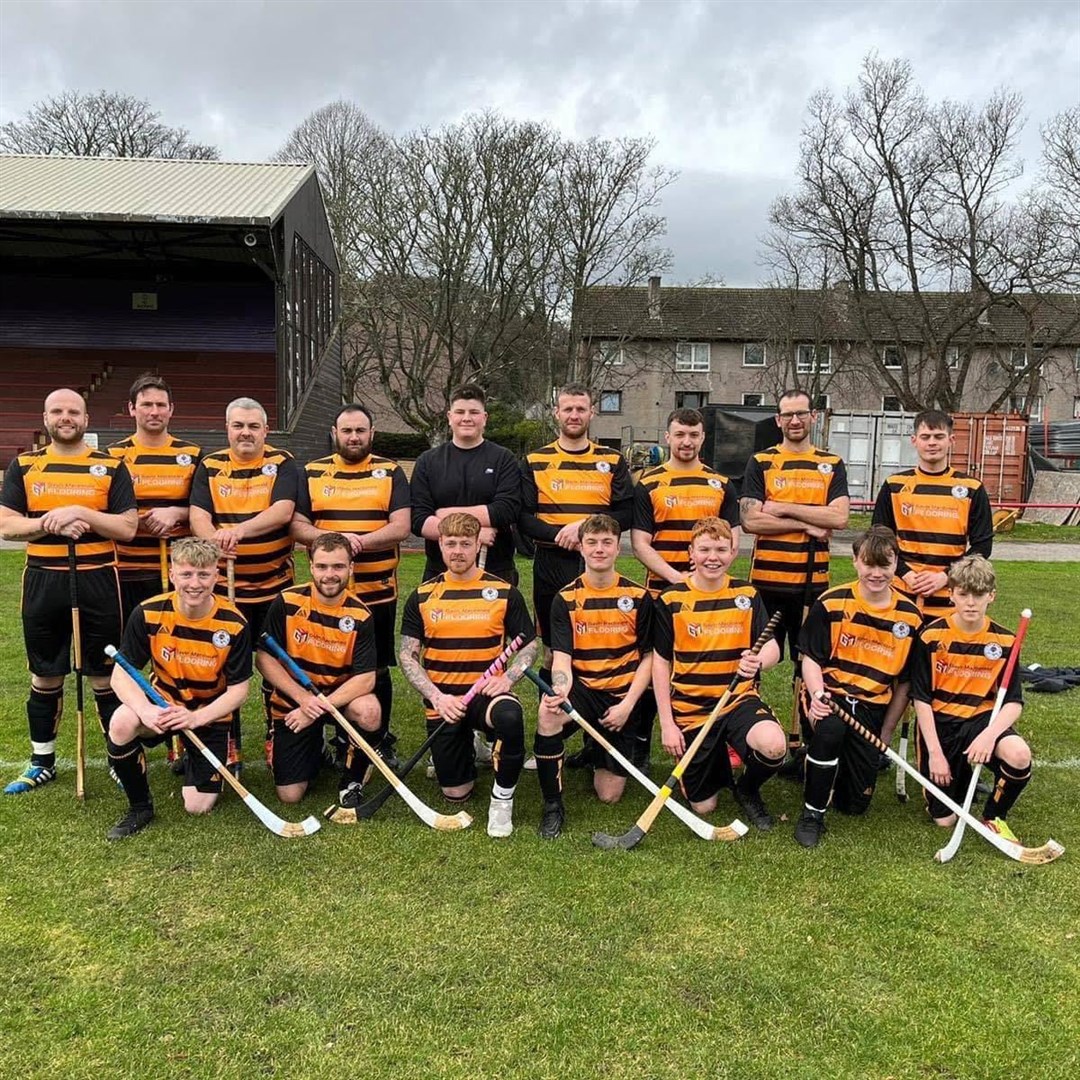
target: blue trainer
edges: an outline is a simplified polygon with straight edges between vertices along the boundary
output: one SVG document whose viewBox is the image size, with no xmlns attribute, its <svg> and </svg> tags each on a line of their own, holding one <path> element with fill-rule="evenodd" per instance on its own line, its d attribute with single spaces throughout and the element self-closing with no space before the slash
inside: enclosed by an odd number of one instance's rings
<svg viewBox="0 0 1080 1080">
<path fill-rule="evenodd" d="M 47 767 L 43 766 L 29 765 L 19 777 L 4 788 L 4 794 L 11 795 L 24 794 L 55 780 L 57 775 L 55 766 Z"/>
</svg>

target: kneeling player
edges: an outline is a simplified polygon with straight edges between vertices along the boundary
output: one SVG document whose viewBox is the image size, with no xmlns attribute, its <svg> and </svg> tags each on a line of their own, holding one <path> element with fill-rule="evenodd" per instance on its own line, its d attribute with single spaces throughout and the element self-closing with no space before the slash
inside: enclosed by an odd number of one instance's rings
<svg viewBox="0 0 1080 1080">
<path fill-rule="evenodd" d="M 856 538 L 852 547 L 858 581 L 826 590 L 812 606 L 800 637 L 802 676 L 809 699 L 807 711 L 813 731 L 805 760 L 804 807 L 795 829 L 795 838 L 803 847 L 816 847 L 825 828 L 825 812 L 831 803 L 844 814 L 864 814 L 869 808 L 878 774 L 878 751 L 832 712 L 828 697 L 835 696 L 847 711 L 876 734 L 890 730 L 907 706 L 909 659 L 921 619 L 918 607 L 891 586 L 899 553 L 896 535 L 885 526 L 873 526 Z"/>
<path fill-rule="evenodd" d="M 356 727 L 370 735 L 379 735 L 381 711 L 374 693 L 376 674 L 376 648 L 371 610 L 348 588 L 353 563 L 349 542 L 343 534 L 323 532 L 310 546 L 311 583 L 286 589 L 270 605 L 264 627 L 339 711 Z M 304 690 L 277 659 L 259 643 L 256 659 L 257 668 L 273 689 L 270 702 L 272 725 L 268 754 L 279 799 L 288 804 L 300 801 L 323 764 L 323 723 L 328 719 L 325 708 L 314 693 Z M 370 762 L 360 749 L 349 742 L 339 793 L 339 805 L 352 810 L 359 804 Z"/>
<path fill-rule="evenodd" d="M 577 728 L 558 707 L 566 699 L 585 719 L 605 729 L 610 742 L 628 759 L 640 767 L 646 757 L 653 710 L 653 698 L 646 693 L 650 685 L 652 665 L 651 638 L 652 601 L 645 587 L 615 572 L 621 529 L 613 517 L 600 514 L 585 518 L 578 531 L 586 572 L 556 594 L 551 608 L 552 684 L 556 695 L 542 698 L 535 742 L 538 781 L 545 801 L 539 835 L 551 840 L 560 834 L 565 818 L 562 796 L 563 741 Z M 614 804 L 622 797 L 627 774 L 618 761 L 586 735 L 584 753 L 594 768 L 594 788 L 601 801 Z"/>
<path fill-rule="evenodd" d="M 513 796 L 524 762 L 524 723 L 521 705 L 511 691 L 514 684 L 531 664 L 536 655 L 535 628 L 519 590 L 478 567 L 480 522 L 469 513 L 453 512 L 438 523 L 440 554 L 448 570 L 423 583 L 410 597 L 403 612 L 399 660 L 402 672 L 425 700 L 428 731 L 438 733 L 431 750 L 437 778 L 446 799 L 461 803 L 471 796 L 476 777 L 473 731 L 478 731 L 493 745 L 494 782 L 486 831 L 495 838 L 512 834 Z M 461 699 L 510 641 L 520 634 L 525 643 L 505 672 L 489 679 L 466 707 Z"/>
<path fill-rule="evenodd" d="M 183 735 L 186 730 L 199 729 L 199 737 L 223 761 L 229 760 L 232 724 L 247 696 L 251 669 L 251 645 L 247 623 L 236 607 L 214 593 L 220 552 L 212 541 L 184 537 L 173 544 L 170 577 L 175 591 L 146 600 L 135 609 L 124 631 L 122 653 L 139 669 L 151 661 L 151 683 L 170 704 L 162 708 L 150 702 L 141 688 L 118 664 L 112 672 L 111 686 L 122 704 L 112 713 L 106 734 L 109 760 L 129 799 L 130 809 L 106 835 L 111 840 L 123 839 L 145 827 L 155 816 L 146 773 L 144 746 L 160 744 L 178 732 L 186 752 L 182 793 L 185 809 L 192 814 L 208 813 L 216 802 L 224 783 L 209 762 Z"/>
<path fill-rule="evenodd" d="M 918 636 L 913 659 L 912 692 L 919 729 L 919 764 L 921 772 L 963 805 L 973 766 L 987 764 L 996 778 L 982 814 L 988 823 L 1012 838 L 1003 822 L 1031 776 L 1031 751 L 1013 727 L 1022 712 L 1022 698 L 1019 663 L 1014 666 L 1002 708 L 991 724 L 991 714 L 1001 678 L 1015 644 L 1015 634 L 987 617 L 987 610 L 995 595 L 995 575 L 992 565 L 982 556 L 970 555 L 954 563 L 948 573 L 953 613 L 925 624 Z M 927 792 L 928 810 L 937 825 L 953 827 L 957 816 Z"/>
<path fill-rule="evenodd" d="M 774 822 L 761 798 L 760 787 L 780 766 L 786 753 L 785 735 L 779 723 L 758 695 L 759 673 L 780 661 L 779 646 L 773 638 L 755 655 L 749 649 L 768 624 L 768 612 L 753 585 L 728 577 L 727 569 L 737 556 L 729 524 L 717 518 L 704 518 L 694 525 L 689 550 L 693 571 L 683 582 L 666 588 L 655 603 L 653 681 L 664 749 L 679 760 L 696 731 L 707 719 L 719 695 L 737 671 L 746 681 L 714 725 L 681 779 L 683 791 L 696 813 L 704 814 L 716 809 L 720 788 L 732 785 L 735 797 L 751 824 L 766 832 Z M 739 782 L 733 785 L 728 748 L 734 748 L 746 765 Z"/>
</svg>

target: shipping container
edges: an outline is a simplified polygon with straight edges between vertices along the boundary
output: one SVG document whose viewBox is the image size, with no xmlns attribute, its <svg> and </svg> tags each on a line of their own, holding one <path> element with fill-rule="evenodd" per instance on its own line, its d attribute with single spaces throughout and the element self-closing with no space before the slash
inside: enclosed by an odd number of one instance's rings
<svg viewBox="0 0 1080 1080">
<path fill-rule="evenodd" d="M 918 461 L 911 439 L 914 414 L 901 412 L 853 412 L 833 411 L 827 414 L 822 445 L 843 458 L 846 468 L 850 498 L 854 501 L 874 501 L 883 482 L 891 474 L 914 465 Z"/>
<path fill-rule="evenodd" d="M 950 461 L 954 467 L 970 473 L 982 480 L 993 502 L 1024 502 L 1027 493 L 1028 421 L 1026 417 L 1016 414 L 959 413 L 954 415 L 954 443 Z"/>
</svg>

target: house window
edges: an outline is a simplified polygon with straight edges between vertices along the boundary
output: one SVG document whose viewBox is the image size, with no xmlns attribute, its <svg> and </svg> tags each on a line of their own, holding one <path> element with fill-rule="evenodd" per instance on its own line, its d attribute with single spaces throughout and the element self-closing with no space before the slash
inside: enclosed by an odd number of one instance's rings
<svg viewBox="0 0 1080 1080">
<path fill-rule="evenodd" d="M 602 414 L 614 414 L 621 413 L 622 409 L 622 392 L 603 390 L 600 395 L 599 412 Z"/>
<path fill-rule="evenodd" d="M 816 371 L 823 374 L 831 373 L 831 346 L 816 346 L 808 344 L 798 345 L 796 357 L 796 369 L 798 374 L 812 374 Z"/>
<path fill-rule="evenodd" d="M 745 406 L 760 406 L 764 405 L 764 393 L 742 393 L 742 404 Z"/>
<path fill-rule="evenodd" d="M 676 371 L 683 372 L 710 372 L 710 343 L 680 342 L 676 346 Z"/>
<path fill-rule="evenodd" d="M 1080 372 L 1080 347 L 1078 347 L 1075 352 L 1074 359 L 1074 369 L 1076 372 Z"/>
<path fill-rule="evenodd" d="M 599 344 L 599 350 L 601 363 L 606 366 L 620 366 L 624 364 L 625 358 L 624 348 L 618 341 L 601 341 Z"/>
<path fill-rule="evenodd" d="M 708 403 L 708 391 L 701 391 L 699 392 L 676 392 L 675 397 L 676 409 L 700 409 Z"/>
<path fill-rule="evenodd" d="M 1009 396 L 1009 411 L 1028 415 L 1029 419 L 1036 422 L 1041 422 L 1043 415 L 1043 399 L 1041 395 L 1032 398 L 1029 405 L 1027 395 L 1013 395 Z"/>
<path fill-rule="evenodd" d="M 827 393 L 821 393 L 816 396 L 813 403 L 813 408 L 818 411 L 828 410 L 830 406 L 830 395 Z"/>
<path fill-rule="evenodd" d="M 743 347 L 743 366 L 748 367 L 764 367 L 766 364 L 766 346 L 762 343 L 746 343 Z"/>
<path fill-rule="evenodd" d="M 889 412 L 899 412 L 903 411 L 899 397 L 891 395 L 883 395 L 882 400 L 882 411 Z"/>
<path fill-rule="evenodd" d="M 902 365 L 902 354 L 900 348 L 896 346 L 884 346 L 882 356 L 883 364 L 886 369 L 895 370 L 899 370 Z"/>
<path fill-rule="evenodd" d="M 946 350 L 946 363 L 949 370 L 958 370 L 960 366 L 960 351 L 958 346 L 949 346 Z"/>
<path fill-rule="evenodd" d="M 1080 396 L 1074 396 L 1073 413 L 1073 419 L 1080 419 Z"/>
<path fill-rule="evenodd" d="M 1021 348 L 1012 348 L 1010 355 L 1010 364 L 1011 370 L 1015 372 L 1024 368 L 1027 362 L 1027 354 L 1025 349 Z"/>
</svg>

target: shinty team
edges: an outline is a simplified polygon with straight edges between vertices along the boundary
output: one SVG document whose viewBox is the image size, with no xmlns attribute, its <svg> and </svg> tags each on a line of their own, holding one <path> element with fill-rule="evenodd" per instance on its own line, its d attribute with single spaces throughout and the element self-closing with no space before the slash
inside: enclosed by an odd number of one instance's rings
<svg viewBox="0 0 1080 1080">
<path fill-rule="evenodd" d="M 882 484 L 871 527 L 853 543 L 856 580 L 829 588 L 829 537 L 849 520 L 845 462 L 810 442 L 814 413 L 805 392 L 786 392 L 777 405 L 778 444 L 750 458 L 738 501 L 730 481 L 699 460 L 705 433 L 700 412 L 678 408 L 667 421 L 668 460 L 632 482 L 622 456 L 588 438 L 593 401 L 586 387 L 567 385 L 555 397 L 556 441 L 518 461 L 484 437 L 485 393 L 473 384 L 454 390 L 447 415 L 452 439 L 417 459 L 412 488 L 398 463 L 372 453 L 373 415 L 363 404 L 342 407 L 331 428 L 335 452 L 303 466 L 267 443 L 266 413 L 256 400 L 238 397 L 226 409 L 227 448 L 208 454 L 168 433 L 173 401 L 166 382 L 149 373 L 132 384 L 129 406 L 136 432 L 103 452 L 86 446 L 87 408 L 80 394 L 63 388 L 47 396 L 43 416 L 50 443 L 11 462 L 0 495 L 0 535 L 28 542 L 21 613 L 31 682 L 27 706 L 31 762 L 4 792 L 23 795 L 56 779 L 55 745 L 76 619 L 80 670 L 88 675 L 112 770 L 130 805 L 107 837 L 129 837 L 154 819 L 145 750 L 167 742 L 188 812 L 208 813 L 221 793 L 222 779 L 184 736 L 191 729 L 233 770 L 241 768 L 240 715 L 255 665 L 262 678 L 268 761 L 280 801 L 299 802 L 327 760 L 325 705 L 262 645 L 269 633 L 385 760 L 396 764 L 391 716 L 399 543 L 412 532 L 426 540 L 425 580 L 403 605 L 398 663 L 423 700 L 435 777 L 447 801 L 462 804 L 474 794 L 478 756 L 494 768 L 487 829 L 494 838 L 512 834 L 514 794 L 524 767 L 535 768 L 543 800 L 540 836 L 554 840 L 564 828 L 564 741 L 578 729 L 565 712 L 571 707 L 607 736 L 608 749 L 589 737 L 568 764 L 592 769 L 595 794 L 606 804 L 621 799 L 628 775 L 619 758 L 645 768 L 658 715 L 662 749 L 678 759 L 734 677 L 739 688 L 682 777 L 682 795 L 698 815 L 714 812 L 725 788 L 753 827 L 766 832 L 775 824 L 760 790 L 781 769 L 803 781 L 805 798 L 794 836 L 806 848 L 818 845 L 830 806 L 849 815 L 868 811 L 881 762 L 876 751 L 836 717 L 834 700 L 887 742 L 910 701 L 915 709 L 920 770 L 961 803 L 974 765 L 989 765 L 994 779 L 981 816 L 1009 835 L 1005 817 L 1030 777 L 1031 754 L 1015 727 L 1023 704 L 1016 665 L 997 715 L 991 709 L 1016 636 L 986 614 L 995 590 L 990 503 L 980 481 L 948 466 L 952 420 L 938 411 L 918 414 L 912 437 L 919 463 Z M 785 643 L 794 662 L 796 745 L 759 693 L 760 672 L 781 662 Z M 360 805 L 371 765 L 338 731 L 339 822 Z M 529 762 L 524 709 L 514 688 L 539 655 L 544 684 Z M 533 617 L 515 583 L 513 525 L 534 542 Z M 116 640 L 169 704 L 157 707 L 103 649 Z M 626 529 L 647 577 L 644 586 L 615 570 Z M 729 577 L 743 528 L 756 537 L 748 582 Z M 293 584 L 293 544 L 309 549 L 311 582 Z M 522 646 L 500 672 L 484 673 L 514 637 Z M 948 808 L 930 798 L 927 810 L 941 827 L 956 822 Z M 751 646 L 774 614 L 779 620 L 774 636 L 756 653 Z"/>
</svg>

